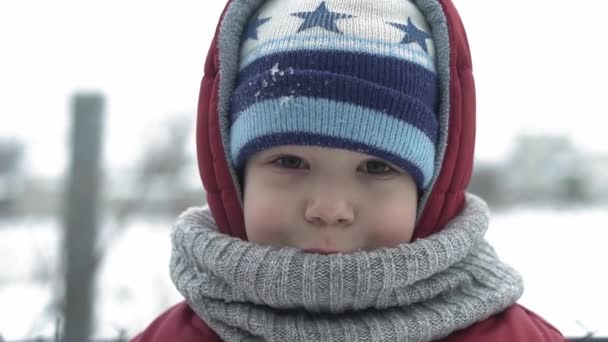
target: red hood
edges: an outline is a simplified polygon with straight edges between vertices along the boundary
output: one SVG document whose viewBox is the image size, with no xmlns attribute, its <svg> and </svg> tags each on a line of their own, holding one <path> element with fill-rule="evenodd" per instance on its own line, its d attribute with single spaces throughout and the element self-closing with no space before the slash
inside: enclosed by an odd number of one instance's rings
<svg viewBox="0 0 608 342">
<path fill-rule="evenodd" d="M 459 213 L 463 206 L 465 190 L 469 183 L 472 172 L 475 136 L 475 93 L 470 54 L 466 34 L 460 18 L 451 0 L 438 0 L 438 5 L 446 19 L 432 29 L 445 33 L 443 39 L 449 42 L 449 54 L 446 47 L 438 72 L 439 79 L 444 81 L 441 93 L 444 117 L 440 121 L 440 138 L 444 147 L 437 152 L 434 184 L 422 197 L 422 206 L 413 238 L 426 237 L 440 230 Z M 207 194 L 207 201 L 221 232 L 246 240 L 244 219 L 239 189 L 227 158 L 226 147 L 226 139 L 221 133 L 228 131 L 223 127 L 222 110 L 222 103 L 228 95 L 221 96 L 222 91 L 228 92 L 234 80 L 230 78 L 232 65 L 236 68 L 237 62 L 232 62 L 234 51 L 223 52 L 221 46 L 222 23 L 231 4 L 229 0 L 218 25 L 207 56 L 199 99 L 196 135 L 199 172 Z M 445 67 L 441 68 L 442 61 Z"/>
</svg>

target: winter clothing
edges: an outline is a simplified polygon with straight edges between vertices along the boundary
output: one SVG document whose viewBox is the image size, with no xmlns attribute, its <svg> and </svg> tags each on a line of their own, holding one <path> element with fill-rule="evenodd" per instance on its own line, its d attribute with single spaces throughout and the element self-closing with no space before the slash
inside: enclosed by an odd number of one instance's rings
<svg viewBox="0 0 608 342">
<path fill-rule="evenodd" d="M 232 160 L 231 143 L 231 114 L 232 98 L 238 85 L 240 43 L 251 20 L 264 20 L 254 14 L 265 0 L 230 0 L 223 14 L 205 64 L 205 75 L 202 81 L 197 126 L 197 150 L 201 177 L 206 189 L 209 212 L 193 209 L 180 218 L 173 237 L 172 278 L 188 302 L 172 307 L 133 340 L 137 342 L 178 341 L 228 341 L 243 336 L 257 336 L 257 340 L 305 340 L 307 332 L 322 338 L 327 325 L 351 327 L 345 330 L 331 329 L 331 334 L 350 334 L 351 340 L 371 333 L 375 339 L 394 330 L 393 340 L 422 341 L 565 341 L 560 333 L 533 313 L 514 303 L 521 290 L 518 278 L 510 269 L 497 260 L 482 238 L 488 217 L 479 201 L 464 194 L 472 172 L 475 123 L 475 97 L 469 50 L 463 26 L 451 0 L 414 0 L 428 24 L 435 48 L 438 99 L 435 113 L 438 125 L 432 176 L 420 199 L 413 243 L 394 248 L 343 255 L 313 256 L 290 249 L 257 248 L 246 241 L 242 204 L 242 191 Z M 348 15 L 336 4 L 351 2 L 326 0 L 326 10 Z M 322 1 L 302 0 L 301 5 L 310 4 L 309 9 L 296 12 L 312 12 Z M 353 271 L 353 267 L 369 267 L 360 273 Z M 267 335 L 271 329 L 281 335 Z M 493 298 L 481 303 L 478 298 Z M 342 29 L 340 18 L 336 28 Z M 374 4 L 390 0 L 368 2 Z"/>
<path fill-rule="evenodd" d="M 521 296 L 523 285 L 519 274 L 501 262 L 483 237 L 489 220 L 489 210 L 481 199 L 469 194 L 465 209 L 441 232 L 428 239 L 376 251 L 334 255 L 309 254 L 288 246 L 279 249 L 239 240 L 218 232 L 209 209 L 192 208 L 180 217 L 173 234 L 171 273 L 173 281 L 195 312 L 228 342 L 259 339 L 270 341 L 370 341 L 377 337 L 382 341 L 428 341 L 449 335 L 510 306 Z"/>
<path fill-rule="evenodd" d="M 282 0 L 265 2 L 245 31 L 240 53 L 241 59 L 237 85 L 231 103 L 230 151 L 232 163 L 236 169 L 242 168 L 249 157 L 260 150 L 282 145 L 316 145 L 341 148 L 373 155 L 393 163 L 411 174 L 420 190 L 429 185 L 433 174 L 438 125 L 436 115 L 438 85 L 435 70 L 435 49 L 425 18 L 412 2 L 401 0 L 386 0 L 375 2 L 372 7 L 365 1 L 345 1 L 332 3 L 331 8 L 323 1 L 310 11 L 300 11 L 319 1 Z"/>
</svg>

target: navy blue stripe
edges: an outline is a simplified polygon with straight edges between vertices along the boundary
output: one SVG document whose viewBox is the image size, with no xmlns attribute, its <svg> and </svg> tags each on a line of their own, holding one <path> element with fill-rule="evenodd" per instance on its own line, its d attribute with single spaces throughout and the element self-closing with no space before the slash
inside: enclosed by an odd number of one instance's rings
<svg viewBox="0 0 608 342">
<path fill-rule="evenodd" d="M 241 112 L 254 103 L 265 100 L 294 96 L 321 98 L 359 105 L 363 107 L 373 109 L 406 122 L 416 127 L 426 134 L 431 141 L 436 141 L 438 124 L 432 109 L 416 99 L 393 90 L 352 77 L 330 73 L 309 70 L 307 71 L 295 71 L 291 74 L 285 74 L 281 76 L 277 73 L 273 76 L 263 75 L 239 86 L 235 91 L 232 98 L 231 117 L 231 122 L 235 122 Z"/>
<path fill-rule="evenodd" d="M 258 152 L 273 147 L 285 145 L 318 146 L 334 148 L 340 148 L 371 155 L 387 161 L 407 171 L 413 178 L 419 190 L 424 189 L 425 180 L 422 172 L 419 168 L 409 161 L 394 154 L 359 143 L 351 140 L 301 132 L 291 132 L 287 133 L 277 133 L 264 136 L 249 141 L 240 151 L 235 161 L 235 168 L 240 169 L 245 166 L 245 161 Z"/>
<path fill-rule="evenodd" d="M 266 73 L 278 63 L 278 68 L 283 71 L 291 68 L 295 70 L 310 70 L 325 71 L 359 78 L 409 95 L 417 98 L 433 109 L 435 108 L 438 88 L 435 73 L 415 63 L 394 57 L 373 55 L 368 54 L 338 51 L 314 51 L 294 51 L 279 53 L 263 57 L 246 66 L 239 74 L 240 83 L 244 83 L 256 75 Z"/>
</svg>

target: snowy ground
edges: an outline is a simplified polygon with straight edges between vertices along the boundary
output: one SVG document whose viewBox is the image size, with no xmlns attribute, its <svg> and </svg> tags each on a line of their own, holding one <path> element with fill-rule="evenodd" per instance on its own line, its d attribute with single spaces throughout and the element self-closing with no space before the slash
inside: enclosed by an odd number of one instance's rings
<svg viewBox="0 0 608 342">
<path fill-rule="evenodd" d="M 494 215 L 488 236 L 502 258 L 519 270 L 524 275 L 526 290 L 520 302 L 538 313 L 560 329 L 566 336 L 580 336 L 593 330 L 598 335 L 608 336 L 608 276 L 605 263 L 608 259 L 608 250 L 605 246 L 608 241 L 608 207 L 590 209 L 573 209 L 557 211 L 549 209 L 515 209 Z M 96 325 L 96 336 L 114 337 L 124 328 L 129 336 L 141 330 L 155 317 L 172 304 L 181 300 L 168 276 L 168 262 L 170 251 L 169 232 L 172 222 L 150 221 L 141 220 L 129 225 L 128 229 L 112 246 L 98 275 Z M 52 288 L 48 279 L 54 276 L 59 244 L 59 221 L 20 221 L 0 220 L 0 335 L 9 340 L 41 335 L 52 336 L 55 319 L 46 310 L 51 297 Z"/>
</svg>

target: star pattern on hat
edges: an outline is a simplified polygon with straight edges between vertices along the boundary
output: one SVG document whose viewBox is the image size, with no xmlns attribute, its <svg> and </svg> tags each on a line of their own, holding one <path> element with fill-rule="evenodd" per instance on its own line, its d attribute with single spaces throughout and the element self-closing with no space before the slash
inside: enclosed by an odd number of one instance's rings
<svg viewBox="0 0 608 342">
<path fill-rule="evenodd" d="M 342 34 L 336 24 L 336 20 L 353 18 L 355 16 L 352 15 L 328 11 L 324 0 L 313 12 L 301 12 L 291 13 L 292 16 L 296 16 L 305 20 L 298 29 L 297 33 L 315 27 L 319 27 L 332 32 Z"/>
<path fill-rule="evenodd" d="M 426 39 L 431 39 L 431 35 L 415 26 L 412 22 L 410 17 L 408 17 L 407 25 L 402 24 L 398 23 L 387 22 L 387 23 L 400 30 L 406 33 L 405 37 L 402 39 L 401 44 L 405 44 L 416 43 L 428 54 L 428 50 L 426 42 Z"/>
<path fill-rule="evenodd" d="M 258 33 L 257 31 L 259 27 L 271 19 L 270 17 L 268 18 L 262 18 L 256 17 L 256 19 L 251 21 L 246 30 L 244 38 L 249 39 L 258 40 Z"/>
</svg>

